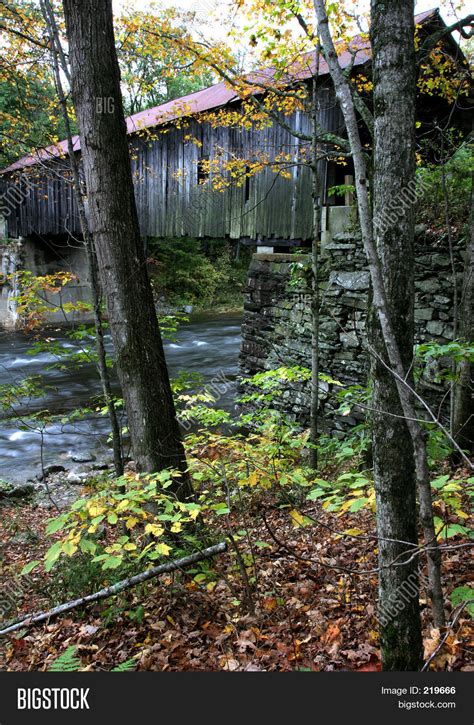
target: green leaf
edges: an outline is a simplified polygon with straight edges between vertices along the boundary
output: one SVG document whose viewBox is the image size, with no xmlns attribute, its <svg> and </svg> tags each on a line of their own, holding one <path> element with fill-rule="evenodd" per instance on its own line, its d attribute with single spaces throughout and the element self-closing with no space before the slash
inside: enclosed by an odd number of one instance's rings
<svg viewBox="0 0 474 725">
<path fill-rule="evenodd" d="M 107 556 L 103 563 L 102 567 L 104 570 L 109 569 L 113 569 L 118 568 L 121 564 L 123 560 L 123 556 Z"/>
<path fill-rule="evenodd" d="M 340 475 L 337 480 L 340 481 L 352 481 L 354 478 L 355 474 L 352 472 L 347 472 Z"/>
<path fill-rule="evenodd" d="M 37 560 L 34 560 L 25 565 L 22 569 L 20 573 L 20 575 L 26 575 L 28 574 L 40 564 L 41 562 Z"/>
<path fill-rule="evenodd" d="M 365 506 L 366 506 L 369 501 L 369 499 L 365 497 L 360 499 L 359 499 L 352 504 L 349 508 L 350 513 L 351 512 L 356 512 L 358 511 Z"/>
<path fill-rule="evenodd" d="M 306 498 L 309 500 L 315 500 L 325 495 L 327 495 L 327 491 L 324 490 L 320 488 L 316 488 L 309 492 L 309 493 Z"/>
<path fill-rule="evenodd" d="M 82 552 L 85 553 L 95 554 L 95 553 L 97 549 L 97 544 L 94 542 L 88 539 L 82 539 L 79 543 L 79 547 Z"/>
<path fill-rule="evenodd" d="M 125 672 L 133 670 L 136 668 L 137 664 L 136 659 L 132 658 L 120 664 L 111 670 L 113 672 Z"/>
<path fill-rule="evenodd" d="M 226 504 L 221 502 L 210 507 L 218 514 L 216 515 L 223 515 L 228 514 L 231 512 L 230 511 Z"/>
<path fill-rule="evenodd" d="M 71 645 L 58 657 L 54 661 L 48 668 L 48 671 L 55 672 L 77 671 L 81 666 L 81 660 L 76 655 L 76 645 Z"/>
<path fill-rule="evenodd" d="M 77 546 L 70 541 L 71 540 L 67 540 L 63 542 L 62 547 L 63 552 L 68 556 L 72 556 L 77 550 Z"/>
<path fill-rule="evenodd" d="M 465 602 L 469 602 L 467 603 L 466 608 L 470 616 L 474 618 L 474 588 L 468 585 L 464 585 L 458 587 L 453 590 L 450 596 L 450 600 L 453 606 L 456 607 Z"/>
<path fill-rule="evenodd" d="M 48 524 L 46 528 L 46 533 L 51 534 L 55 533 L 63 528 L 67 521 L 68 516 L 64 514 L 51 520 Z"/>
<path fill-rule="evenodd" d="M 438 477 L 431 482 L 431 486 L 436 489 L 440 489 L 441 488 L 447 483 L 449 479 L 449 475 L 445 475 Z"/>
<path fill-rule="evenodd" d="M 74 511 L 83 508 L 86 503 L 86 499 L 78 499 L 71 505 L 70 510 Z"/>
<path fill-rule="evenodd" d="M 457 535 L 465 535 L 469 533 L 469 531 L 466 527 L 459 524 L 451 524 L 447 526 L 446 530 L 445 539 L 453 537 Z"/>
<path fill-rule="evenodd" d="M 45 556 L 45 571 L 48 572 L 50 571 L 54 564 L 60 556 L 62 552 L 62 541 L 58 541 L 50 547 Z"/>
</svg>

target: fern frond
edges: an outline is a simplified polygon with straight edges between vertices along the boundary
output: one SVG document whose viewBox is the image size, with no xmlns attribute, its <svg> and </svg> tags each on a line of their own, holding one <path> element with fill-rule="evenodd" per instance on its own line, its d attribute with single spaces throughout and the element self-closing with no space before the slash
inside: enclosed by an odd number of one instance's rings
<svg viewBox="0 0 474 725">
<path fill-rule="evenodd" d="M 116 667 L 111 670 L 113 672 L 125 672 L 133 670 L 136 668 L 136 660 L 137 659 L 133 658 L 123 662 Z"/>
<path fill-rule="evenodd" d="M 76 656 L 76 645 L 71 645 L 59 656 L 54 660 L 48 668 L 48 671 L 55 672 L 67 672 L 79 670 L 82 664 L 80 658 Z"/>
</svg>

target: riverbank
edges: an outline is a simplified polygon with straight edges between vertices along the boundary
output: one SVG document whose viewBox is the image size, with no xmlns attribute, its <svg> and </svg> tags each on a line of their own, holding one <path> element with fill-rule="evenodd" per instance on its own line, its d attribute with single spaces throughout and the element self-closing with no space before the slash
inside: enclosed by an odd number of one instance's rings
<svg viewBox="0 0 474 725">
<path fill-rule="evenodd" d="M 243 296 L 253 248 L 236 242 L 223 239 L 195 239 L 187 237 L 174 239 L 149 239 L 147 252 L 148 258 L 148 270 L 156 298 L 174 306 L 192 305 L 196 311 L 239 308 L 243 305 Z"/>
</svg>

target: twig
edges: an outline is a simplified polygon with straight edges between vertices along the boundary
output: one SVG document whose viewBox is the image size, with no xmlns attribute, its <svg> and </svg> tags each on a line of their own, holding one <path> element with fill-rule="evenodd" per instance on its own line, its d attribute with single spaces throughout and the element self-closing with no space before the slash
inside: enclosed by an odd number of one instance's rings
<svg viewBox="0 0 474 725">
<path fill-rule="evenodd" d="M 422 672 L 427 670 L 430 664 L 435 658 L 437 656 L 444 645 L 451 631 L 454 627 L 460 616 L 462 612 L 466 606 L 474 601 L 474 600 L 466 600 L 459 609 L 452 621 L 447 627 L 447 630 L 443 637 L 434 651 L 427 660 L 423 666 L 421 670 Z"/>
</svg>

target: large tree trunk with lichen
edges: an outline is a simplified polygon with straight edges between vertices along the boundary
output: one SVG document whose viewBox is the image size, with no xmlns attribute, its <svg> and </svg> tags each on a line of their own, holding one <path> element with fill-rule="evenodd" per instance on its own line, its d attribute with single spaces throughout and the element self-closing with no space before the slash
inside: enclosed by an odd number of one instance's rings
<svg viewBox="0 0 474 725">
<path fill-rule="evenodd" d="M 120 76 L 115 47 L 111 0 L 63 0 L 70 51 L 72 94 L 78 122 L 87 192 L 89 224 L 95 243 L 101 282 L 106 297 L 109 322 L 116 355 L 116 366 L 123 393 L 133 452 L 139 470 L 149 472 L 171 468 L 180 469 L 182 476 L 176 480 L 175 492 L 182 497 L 190 496 L 190 485 L 186 472 L 186 461 L 173 401 L 152 292 L 147 273 L 136 208 L 120 86 Z"/>
<path fill-rule="evenodd" d="M 344 118 L 354 162 L 358 210 L 363 242 L 371 277 L 374 313 L 383 340 L 384 354 L 381 358 L 372 345 L 368 349 L 388 370 L 398 392 L 398 398 L 411 439 L 419 498 L 419 508 L 427 552 L 429 591 L 435 625 L 440 627 L 444 622 L 443 598 L 440 570 L 440 554 L 435 535 L 431 496 L 430 475 L 427 463 L 426 439 L 414 402 L 415 393 L 407 377 L 406 352 L 397 344 L 401 329 L 392 322 L 392 303 L 385 287 L 386 275 L 383 240 L 384 225 L 380 223 L 381 208 L 377 212 L 377 227 L 373 222 L 368 191 L 367 161 L 360 134 L 353 89 L 339 62 L 330 30 L 324 0 L 313 0 L 323 49 Z M 389 600 L 387 586 L 381 585 L 381 623 L 383 647 L 383 665 L 385 669 L 415 669 L 421 658 L 420 618 L 417 614 L 417 598 L 418 582 L 406 575 L 410 573 L 404 564 L 405 576 L 403 585 L 409 587 L 408 604 L 404 603 L 404 592 L 389 591 L 397 600 L 394 604 Z M 383 22 L 385 11 L 393 21 L 392 10 L 403 19 L 404 40 L 413 46 L 413 3 L 395 3 L 389 6 L 374 1 L 372 9 L 374 14 L 373 37 L 376 52 L 381 52 L 376 81 L 381 83 L 377 110 L 382 122 L 379 131 L 383 133 L 383 114 L 387 114 L 391 99 L 389 92 L 393 74 L 399 73 L 398 81 L 407 94 L 406 82 L 414 94 L 414 70 L 410 67 L 408 81 L 404 80 L 404 68 L 397 63 L 392 36 L 394 29 Z M 393 511 L 390 511 L 390 500 L 380 491 L 377 499 L 382 508 L 377 517 L 394 528 L 412 525 L 410 515 L 399 518 L 401 507 L 394 491 Z M 388 133 L 386 128 L 385 139 L 390 143 L 385 151 L 379 146 L 377 154 L 386 153 L 396 160 L 401 136 L 400 131 Z M 397 618 L 405 625 L 388 628 L 384 610 L 387 609 L 397 617 L 406 610 L 407 605 L 411 616 Z M 387 557 L 389 552 L 383 545 L 380 551 L 382 572 L 395 567 L 395 562 Z M 393 182 L 386 164 L 381 169 L 374 185 L 385 183 L 384 172 L 389 184 Z M 416 541 L 412 534 L 400 542 L 383 541 L 383 544 L 401 544 L 409 550 Z M 393 58 L 382 53 L 385 40 L 390 47 Z M 382 233 L 381 242 L 377 243 L 379 227 Z M 393 466 L 394 461 L 389 455 L 386 462 Z M 393 417 L 393 411 L 387 410 L 385 414 Z M 427 411 L 431 413 L 425 403 L 418 397 Z M 411 59 L 413 50 L 409 48 L 408 53 Z"/>
<path fill-rule="evenodd" d="M 311 254 L 312 281 L 311 320 L 312 331 L 311 340 L 311 393 L 310 416 L 310 466 L 316 472 L 318 465 L 319 411 L 319 324 L 320 320 L 319 275 L 319 253 L 322 200 L 318 164 L 318 119 L 319 103 L 317 81 L 319 75 L 320 53 L 320 43 L 318 38 L 315 54 L 315 70 L 312 82 L 312 92 L 311 115 L 312 124 L 311 161 L 312 191 L 313 219 L 313 234 Z"/>
<path fill-rule="evenodd" d="M 461 448 L 467 449 L 470 454 L 474 454 L 474 366 L 467 356 L 456 364 L 456 379 L 454 387 L 453 435 Z M 471 344 L 474 339 L 474 194 L 471 190 L 470 235 L 467 242 L 462 291 L 459 312 L 459 334 L 462 341 Z"/>
<path fill-rule="evenodd" d="M 71 125 L 68 113 L 67 100 L 62 86 L 61 71 L 70 82 L 69 68 L 60 42 L 56 19 L 50 0 L 42 0 L 40 4 L 50 40 L 50 50 L 54 78 L 66 132 L 67 146 L 72 175 L 72 185 L 76 200 L 88 266 L 90 282 L 95 332 L 95 342 L 97 357 L 97 366 L 110 422 L 115 474 L 120 477 L 123 473 L 123 463 L 121 437 L 121 433 L 111 385 L 110 375 L 107 363 L 101 307 L 102 306 L 93 239 L 90 232 L 86 214 L 80 175 L 80 167 L 78 158 L 74 151 Z"/>
<path fill-rule="evenodd" d="M 374 104 L 373 214 L 377 252 L 380 260 L 389 313 L 405 371 L 412 370 L 414 335 L 414 230 L 413 207 L 403 204 L 395 222 L 385 226 L 381 222 L 384 212 L 414 177 L 415 118 L 415 67 L 413 1 L 409 0 L 395 0 L 389 4 L 376 0 L 372 0 L 371 15 L 371 33 L 373 60 Z M 373 399 L 373 453 L 377 508 L 377 526 L 379 538 L 379 594 L 381 617 L 380 635 L 384 668 L 392 670 L 418 670 L 421 654 L 421 641 L 418 593 L 417 556 L 407 565 L 399 566 L 403 558 L 409 558 L 410 547 L 400 542 L 417 543 L 416 484 L 413 444 L 401 404 L 396 382 L 391 369 L 378 316 L 374 312 L 370 326 L 370 342 L 379 357 L 372 358 Z"/>
</svg>

